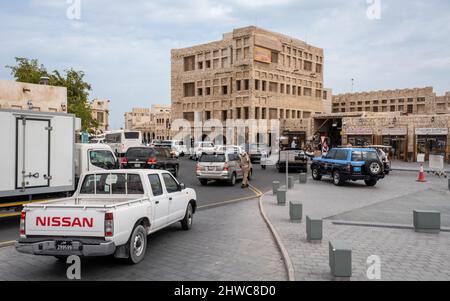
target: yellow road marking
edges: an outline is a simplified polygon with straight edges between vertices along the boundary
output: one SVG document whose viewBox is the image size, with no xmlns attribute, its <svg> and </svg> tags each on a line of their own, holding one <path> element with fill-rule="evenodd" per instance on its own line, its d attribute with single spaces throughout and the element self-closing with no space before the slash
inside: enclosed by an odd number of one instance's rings
<svg viewBox="0 0 450 301">
<path fill-rule="evenodd" d="M 249 188 L 256 194 L 253 196 L 246 197 L 235 199 L 229 200 L 221 202 L 214 203 L 201 206 L 198 207 L 198 209 L 202 209 L 219 206 L 222 205 L 234 203 L 241 201 L 249 200 L 257 198 L 261 196 L 263 194 L 258 190 L 253 187 L 254 186 L 249 185 Z"/>
<path fill-rule="evenodd" d="M 13 207 L 21 206 L 26 204 L 30 204 L 40 202 L 45 202 L 49 200 L 34 200 L 36 201 L 19 202 L 14 202 L 10 203 L 0 204 L 0 208 Z"/>
<path fill-rule="evenodd" d="M 21 212 L 14 212 L 12 213 L 6 213 L 0 214 L 0 218 L 4 218 L 8 217 L 19 216 L 21 215 Z"/>
<path fill-rule="evenodd" d="M 8 246 L 14 245 L 15 241 L 8 241 L 4 242 L 0 242 L 0 248 Z"/>
</svg>

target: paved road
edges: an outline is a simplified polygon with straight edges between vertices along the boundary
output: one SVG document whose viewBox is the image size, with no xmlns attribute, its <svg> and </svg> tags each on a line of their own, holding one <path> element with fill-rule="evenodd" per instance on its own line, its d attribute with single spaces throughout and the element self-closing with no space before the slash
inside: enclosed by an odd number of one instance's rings
<svg viewBox="0 0 450 301">
<path fill-rule="evenodd" d="M 211 182 L 206 186 L 202 186 L 196 178 L 195 175 L 195 170 L 196 162 L 188 159 L 181 159 L 180 164 L 179 181 L 185 183 L 187 187 L 194 188 L 197 193 L 199 206 L 209 205 L 226 201 L 239 199 L 253 196 L 256 194 L 250 189 L 242 189 L 239 183 L 232 187 L 224 183 Z M 276 180 L 284 181 L 285 175 L 277 172 L 274 167 L 270 167 L 266 170 L 262 170 L 258 164 L 254 164 L 254 175 L 251 184 L 262 191 L 269 189 L 273 180 L 278 179 Z M 19 221 L 18 217 L 8 218 L 0 219 L 0 243 L 17 239 Z"/>
<path fill-rule="evenodd" d="M 387 224 L 412 226 L 412 209 L 438 210 L 442 212 L 442 225 L 448 225 L 450 221 L 450 192 L 447 187 L 447 180 L 429 176 L 427 183 L 416 183 L 417 175 L 409 172 L 403 173 L 395 172 L 372 188 L 360 183 L 350 183 L 341 187 L 336 187 L 328 180 L 317 182 L 310 178 L 307 185 L 295 185 L 295 189 L 288 192 L 288 200 L 297 200 L 303 203 L 303 216 L 309 215 L 314 217 L 323 218 L 323 239 L 321 243 L 311 244 L 306 241 L 306 222 L 291 223 L 289 219 L 289 206 L 278 206 L 274 196 L 270 193 L 263 197 L 265 211 L 277 230 L 293 262 L 297 280 L 332 280 L 328 263 L 329 258 L 328 241 L 340 240 L 348 242 L 352 249 L 352 280 L 368 280 L 366 273 L 368 266 L 366 262 L 369 256 L 378 255 L 381 261 L 381 280 L 450 280 L 450 233 L 430 234 L 417 233 L 410 229 L 398 229 Z M 333 223 L 335 219 L 347 222 L 364 222 L 370 224 L 383 223 L 385 227 L 378 227 L 339 225 Z"/>
<path fill-rule="evenodd" d="M 176 224 L 168 228 L 149 236 L 149 243 L 145 260 L 137 265 L 129 265 L 111 258 L 95 258 L 83 259 L 81 274 L 83 280 L 193 280 L 222 280 L 227 281 L 250 280 L 272 281 L 286 280 L 286 273 L 279 253 L 266 226 L 260 217 L 256 200 L 250 200 L 221 207 L 199 211 L 195 216 L 193 228 L 189 231 L 182 231 L 180 225 Z M 66 280 L 66 265 L 51 257 L 43 257 L 21 254 L 16 252 L 13 247 L 0 248 L 0 280 Z"/>
</svg>

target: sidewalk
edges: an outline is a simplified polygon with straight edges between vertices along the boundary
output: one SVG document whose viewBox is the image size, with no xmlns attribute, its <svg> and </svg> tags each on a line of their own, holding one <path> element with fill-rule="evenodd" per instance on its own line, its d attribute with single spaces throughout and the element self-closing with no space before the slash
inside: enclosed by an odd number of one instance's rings
<svg viewBox="0 0 450 301">
<path fill-rule="evenodd" d="M 407 162 L 396 160 L 395 160 L 391 162 L 391 166 L 392 170 L 397 171 L 411 171 L 418 172 L 420 167 L 420 163 L 414 162 Z M 450 173 L 450 164 L 446 163 L 444 163 L 444 169 L 446 173 Z M 424 167 L 424 171 L 427 172 L 430 170 L 429 167 L 429 162 L 425 162 L 423 165 Z"/>
<path fill-rule="evenodd" d="M 316 182 L 309 178 L 307 185 L 300 185 L 297 180 L 294 189 L 288 192 L 287 199 L 301 201 L 303 205 L 303 219 L 301 223 L 292 223 L 289 219 L 289 202 L 284 206 L 278 206 L 271 191 L 262 197 L 262 203 L 266 214 L 278 233 L 294 266 L 296 280 L 334 280 L 330 273 L 328 254 L 328 242 L 334 240 L 344 240 L 352 245 L 352 264 L 353 274 L 350 280 L 367 281 L 368 256 L 377 255 L 381 260 L 381 280 L 450 280 L 450 233 L 430 234 L 417 233 L 410 229 L 400 229 L 393 227 L 371 227 L 337 223 L 328 218 L 339 217 L 341 221 L 353 212 L 357 212 L 356 218 L 367 216 L 373 219 L 381 218 L 391 209 L 395 210 L 394 215 L 412 216 L 408 208 L 381 206 L 391 204 L 392 198 L 404 200 L 403 207 L 413 194 L 435 191 L 442 193 L 442 202 L 448 199 L 450 193 L 443 188 L 442 181 L 434 180 L 426 185 L 407 187 L 408 183 L 413 181 L 406 175 L 391 176 L 391 181 L 387 181 L 371 188 L 356 184 L 342 187 L 336 187 L 326 180 Z M 323 239 L 321 243 L 311 244 L 306 241 L 306 215 L 323 219 Z M 443 219 L 448 224 L 449 216 L 449 206 L 438 203 L 443 213 Z M 361 211 L 374 206 L 376 210 Z"/>
</svg>

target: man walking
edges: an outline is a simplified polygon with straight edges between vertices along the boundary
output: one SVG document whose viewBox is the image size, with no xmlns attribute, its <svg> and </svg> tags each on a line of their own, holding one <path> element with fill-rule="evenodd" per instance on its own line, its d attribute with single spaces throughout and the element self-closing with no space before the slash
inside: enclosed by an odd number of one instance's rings
<svg viewBox="0 0 450 301">
<path fill-rule="evenodd" d="M 244 188 L 248 187 L 249 185 L 248 179 L 250 171 L 252 167 L 252 166 L 249 155 L 245 152 L 242 156 L 241 154 L 240 160 L 241 168 L 243 172 L 243 179 L 241 187 Z"/>
</svg>

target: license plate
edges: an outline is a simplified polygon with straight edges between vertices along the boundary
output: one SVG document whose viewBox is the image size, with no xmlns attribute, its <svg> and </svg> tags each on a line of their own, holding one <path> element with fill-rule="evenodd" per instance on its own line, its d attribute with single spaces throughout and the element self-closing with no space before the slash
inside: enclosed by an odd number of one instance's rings
<svg viewBox="0 0 450 301">
<path fill-rule="evenodd" d="M 135 167 L 141 167 L 141 164 L 134 164 Z"/>
<path fill-rule="evenodd" d="M 357 172 L 361 172 L 361 167 L 354 167 L 354 171 Z"/>
<path fill-rule="evenodd" d="M 62 241 L 57 241 L 56 244 L 56 249 L 59 251 L 72 251 L 72 242 Z"/>
<path fill-rule="evenodd" d="M 214 171 L 215 169 L 215 167 L 209 167 L 208 170 L 210 171 Z"/>
</svg>

